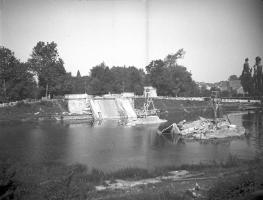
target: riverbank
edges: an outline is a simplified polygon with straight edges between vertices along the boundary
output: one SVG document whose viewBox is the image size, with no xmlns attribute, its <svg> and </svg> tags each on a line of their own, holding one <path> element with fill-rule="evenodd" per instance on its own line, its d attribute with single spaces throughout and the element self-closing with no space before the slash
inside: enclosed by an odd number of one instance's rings
<svg viewBox="0 0 263 200">
<path fill-rule="evenodd" d="M 80 119 L 83 120 L 92 120 L 92 115 L 87 115 L 69 114 L 68 108 L 67 101 L 60 99 L 62 100 L 45 100 L 34 102 L 18 102 L 16 105 L 4 107 L 0 107 L 0 121 L 32 121 L 55 120 L 76 120 Z M 169 99 L 160 99 L 156 98 L 158 99 L 153 99 L 155 107 L 160 110 L 160 116 L 165 119 L 169 113 L 177 113 L 174 117 L 175 121 L 173 122 L 178 122 L 182 120 L 196 120 L 200 116 L 208 118 L 213 118 L 213 111 L 208 101 L 197 101 Z M 222 105 L 223 111 L 236 110 L 255 109 L 261 106 L 257 104 L 247 104 L 235 102 L 223 102 Z M 144 101 L 144 98 L 134 98 L 134 105 L 135 109 L 142 109 Z"/>
<path fill-rule="evenodd" d="M 38 121 L 53 120 L 51 121 L 60 120 L 77 120 L 75 119 L 82 120 L 92 120 L 92 116 L 85 115 L 69 114 L 67 102 L 64 100 L 39 100 L 41 101 L 33 102 L 24 102 L 22 101 L 13 106 L 3 107 L 0 108 L 0 121 L 4 122 L 7 121 Z"/>
<path fill-rule="evenodd" d="M 160 110 L 160 117 L 165 119 L 166 118 L 171 118 L 175 120 L 169 123 L 178 123 L 183 120 L 190 121 L 198 120 L 200 116 L 206 118 L 214 118 L 214 112 L 209 101 L 196 101 L 184 100 L 164 99 L 158 99 L 153 98 L 153 102 L 156 108 Z M 260 104 L 256 103 L 251 103 L 245 104 L 247 103 L 231 102 L 222 102 L 221 113 L 221 115 L 224 114 L 234 111 L 247 110 L 253 109 L 262 108 Z M 145 98 L 136 98 L 134 102 L 134 105 L 135 109 L 142 109 L 143 107 L 144 102 Z M 219 116 L 222 117 L 224 116 Z"/>
<path fill-rule="evenodd" d="M 228 159 L 221 163 L 213 162 L 205 164 L 189 165 L 185 165 L 178 167 L 170 166 L 149 170 L 137 168 L 127 168 L 112 172 L 106 173 L 97 169 L 89 169 L 82 165 L 77 164 L 68 166 L 60 163 L 50 163 L 32 164 L 9 162 L 0 162 L 1 171 L 0 176 L 1 181 L 0 186 L 1 190 L 0 197 L 9 194 L 18 199 L 95 199 L 159 199 L 163 200 L 178 199 L 246 199 L 255 191 L 262 189 L 263 185 L 262 161 L 258 159 L 247 161 L 238 159 L 230 155 Z M 120 178 L 124 182 L 131 182 L 149 179 L 153 180 L 158 176 L 166 177 L 172 172 L 181 174 L 179 179 L 164 179 L 160 182 L 145 184 L 139 184 L 126 188 L 121 188 L 101 190 L 96 189 L 99 186 L 107 186 L 108 182 L 115 183 L 120 182 Z"/>
</svg>

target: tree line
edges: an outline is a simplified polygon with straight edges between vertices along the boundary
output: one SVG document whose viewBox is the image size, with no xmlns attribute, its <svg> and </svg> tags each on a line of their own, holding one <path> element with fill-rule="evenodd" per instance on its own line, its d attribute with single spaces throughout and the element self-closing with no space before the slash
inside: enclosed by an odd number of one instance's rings
<svg viewBox="0 0 263 200">
<path fill-rule="evenodd" d="M 14 53 L 10 49 L 0 46 L 0 102 L 4 102 L 29 98 L 39 98 L 50 95 L 52 97 L 67 94 L 87 93 L 93 95 L 100 95 L 110 93 L 133 92 L 138 95 L 143 95 L 143 86 L 152 86 L 157 88 L 158 95 L 169 96 L 196 96 L 201 95 L 200 90 L 195 82 L 192 78 L 192 74 L 188 71 L 186 67 L 177 64 L 177 60 L 183 57 L 185 53 L 183 49 L 178 50 L 175 54 L 167 55 L 165 59 L 153 60 L 145 68 L 146 72 L 133 66 L 114 66 L 110 68 L 104 62 L 92 68 L 88 76 L 81 76 L 80 72 L 75 76 L 65 70 L 64 63 L 58 52 L 57 45 L 55 42 L 44 42 L 40 41 L 34 47 L 30 56 L 26 62 L 22 62 L 15 57 Z"/>
<path fill-rule="evenodd" d="M 251 66 L 250 68 L 249 59 L 247 58 L 246 57 L 245 62 L 243 66 L 243 70 L 241 75 L 240 78 L 242 86 L 245 92 L 250 96 L 258 97 L 262 97 L 263 93 L 263 75 L 262 70 L 261 57 L 257 56 L 255 59 L 255 63 L 252 68 Z"/>
</svg>

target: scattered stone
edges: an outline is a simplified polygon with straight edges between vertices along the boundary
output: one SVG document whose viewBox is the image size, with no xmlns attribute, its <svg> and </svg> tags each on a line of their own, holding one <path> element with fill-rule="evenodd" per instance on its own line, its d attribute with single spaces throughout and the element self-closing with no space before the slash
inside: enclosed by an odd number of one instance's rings
<svg viewBox="0 0 263 200">
<path fill-rule="evenodd" d="M 189 122 L 184 121 L 186 120 L 179 122 L 177 126 L 175 123 L 168 127 L 162 130 L 161 133 L 162 134 L 169 132 L 169 134 L 177 134 L 181 135 L 185 138 L 192 139 L 206 140 L 211 139 L 218 139 L 230 137 L 239 137 L 245 134 L 245 129 L 244 127 L 240 127 L 232 124 L 227 120 L 223 118 L 220 118 L 216 119 L 216 121 L 212 119 L 208 119 L 200 117 L 200 119 L 195 121 Z"/>
</svg>

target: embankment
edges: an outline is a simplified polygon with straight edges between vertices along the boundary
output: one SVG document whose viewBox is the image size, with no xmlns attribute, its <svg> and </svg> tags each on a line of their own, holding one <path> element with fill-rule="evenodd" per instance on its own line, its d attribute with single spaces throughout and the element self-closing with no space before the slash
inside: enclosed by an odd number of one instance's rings
<svg viewBox="0 0 263 200">
<path fill-rule="evenodd" d="M 24 121 L 49 119 L 51 120 L 56 118 L 62 116 L 63 112 L 68 112 L 67 103 L 63 100 L 54 100 L 50 101 L 44 101 L 32 102 L 28 103 L 20 102 L 13 106 L 1 107 L 0 110 L 0 121 L 8 121 L 13 120 Z"/>
<path fill-rule="evenodd" d="M 97 200 L 108 199 L 128 199 L 126 200 L 145 199 L 168 200 L 177 199 L 181 200 L 186 199 L 208 199 L 212 200 L 225 199 L 250 199 L 253 192 L 262 189 L 262 161 L 256 159 L 249 161 L 240 160 L 232 156 L 224 162 L 220 163 L 213 162 L 209 164 L 187 165 L 179 167 L 168 166 L 165 168 L 157 168 L 151 171 L 146 169 L 134 168 L 125 168 L 118 171 L 107 173 L 97 169 L 89 169 L 82 165 L 78 164 L 68 166 L 61 163 L 45 163 L 31 164 L 6 161 L 0 161 L 0 168 L 2 172 L 0 175 L 1 184 L 0 185 L 1 190 L 0 199 L 73 199 L 92 199 Z M 162 179 L 164 181 L 149 184 L 129 186 L 129 188 L 113 190 L 109 189 L 102 191 L 95 190 L 97 185 L 105 185 L 118 182 L 137 182 L 143 179 L 154 180 L 158 176 L 166 177 L 173 170 L 186 170 L 191 174 L 195 175 L 194 178 L 190 177 L 183 177 L 183 179 L 174 181 Z M 192 189 L 198 182 L 198 189 L 194 190 Z M 197 197 L 192 195 L 197 193 Z"/>
<path fill-rule="evenodd" d="M 182 120 L 192 121 L 198 119 L 200 115 L 201 116 L 207 118 L 213 118 L 214 115 L 213 110 L 211 106 L 209 101 L 196 101 L 184 100 L 164 99 L 153 99 L 154 104 L 156 108 L 160 110 L 160 114 L 161 118 L 169 119 L 173 119 L 174 120 L 172 121 L 177 123 Z M 222 115 L 229 112 L 234 111 L 240 110 L 241 105 L 243 109 L 247 105 L 234 102 L 223 102 L 222 105 L 220 114 L 222 118 Z M 144 98 L 135 98 L 134 105 L 135 105 L 135 109 L 142 109 L 143 107 L 144 102 Z"/>
<path fill-rule="evenodd" d="M 45 100 L 41 101 L 27 103 L 22 101 L 12 106 L 0 107 L 0 121 L 4 121 L 17 120 L 21 121 L 40 120 L 53 120 L 62 118 L 66 119 L 70 119 L 75 117 L 79 118 L 80 116 L 65 115 L 62 113 L 69 113 L 68 108 L 67 101 L 63 100 Z M 165 119 L 169 118 L 175 120 L 172 122 L 178 122 L 185 119 L 188 120 L 194 120 L 201 116 L 209 118 L 213 118 L 213 111 L 211 106 L 208 101 L 194 101 L 186 100 L 164 99 L 153 99 L 155 107 L 160 110 L 160 116 Z M 223 113 L 233 110 L 239 110 L 240 108 L 244 108 L 248 105 L 235 102 L 224 102 L 222 108 Z M 144 101 L 144 98 L 135 98 L 134 101 L 135 109 L 142 109 Z M 254 106 L 252 103 L 248 106 Z"/>
</svg>

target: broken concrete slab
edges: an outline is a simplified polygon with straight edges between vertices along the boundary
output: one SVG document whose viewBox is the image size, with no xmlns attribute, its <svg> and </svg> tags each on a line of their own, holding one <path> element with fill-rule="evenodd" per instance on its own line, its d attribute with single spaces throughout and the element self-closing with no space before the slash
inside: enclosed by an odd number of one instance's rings
<svg viewBox="0 0 263 200">
<path fill-rule="evenodd" d="M 170 134 L 174 134 L 175 132 L 178 134 L 183 136 L 183 138 L 192 139 L 208 140 L 209 139 L 219 139 L 231 137 L 239 137 L 245 134 L 245 128 L 241 126 L 239 126 L 232 124 L 227 120 L 223 118 L 220 118 L 216 119 L 216 121 L 212 119 L 208 119 L 200 117 L 200 119 L 195 121 L 190 122 L 186 122 L 186 120 L 180 121 L 176 127 L 176 128 L 179 127 L 179 131 L 171 131 L 174 130 L 170 127 L 175 127 L 174 124 L 164 129 L 166 131 L 170 129 Z"/>
</svg>

